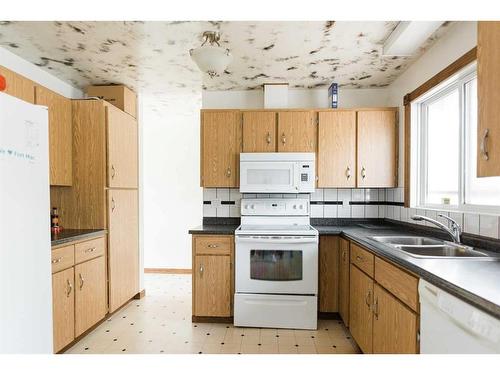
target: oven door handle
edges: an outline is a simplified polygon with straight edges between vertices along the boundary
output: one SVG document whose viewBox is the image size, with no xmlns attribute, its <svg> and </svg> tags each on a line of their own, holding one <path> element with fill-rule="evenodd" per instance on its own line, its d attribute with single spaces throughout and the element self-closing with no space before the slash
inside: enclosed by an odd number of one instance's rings
<svg viewBox="0 0 500 375">
<path fill-rule="evenodd" d="M 318 237 L 290 238 L 285 238 L 281 237 L 277 238 L 270 237 L 264 238 L 244 237 L 236 236 L 236 242 L 243 242 L 254 243 L 259 242 L 283 244 L 288 244 L 311 243 L 318 243 Z"/>
</svg>

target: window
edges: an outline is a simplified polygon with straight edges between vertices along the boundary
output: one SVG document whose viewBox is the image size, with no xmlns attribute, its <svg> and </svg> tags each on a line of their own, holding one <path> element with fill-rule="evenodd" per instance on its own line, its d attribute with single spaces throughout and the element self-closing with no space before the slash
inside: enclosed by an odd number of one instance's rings
<svg viewBox="0 0 500 375">
<path fill-rule="evenodd" d="M 416 176 L 417 206 L 433 208 L 447 208 L 468 211 L 500 211 L 500 177 L 476 178 L 477 150 L 477 82 L 476 67 L 474 63 L 429 92 L 412 105 L 417 114 L 417 144 L 415 156 L 418 164 Z"/>
</svg>

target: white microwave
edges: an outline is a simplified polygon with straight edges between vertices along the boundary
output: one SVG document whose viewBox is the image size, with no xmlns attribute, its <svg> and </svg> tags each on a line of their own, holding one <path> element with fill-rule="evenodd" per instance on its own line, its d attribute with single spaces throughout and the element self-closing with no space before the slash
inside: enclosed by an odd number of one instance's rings
<svg viewBox="0 0 500 375">
<path fill-rule="evenodd" d="M 245 193 L 307 193 L 314 192 L 315 188 L 315 153 L 240 153 L 240 192 Z"/>
</svg>

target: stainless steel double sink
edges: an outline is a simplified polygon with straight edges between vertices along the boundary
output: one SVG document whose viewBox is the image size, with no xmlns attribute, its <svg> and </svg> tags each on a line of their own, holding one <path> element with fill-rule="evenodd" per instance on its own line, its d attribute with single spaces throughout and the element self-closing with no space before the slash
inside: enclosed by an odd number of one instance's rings
<svg viewBox="0 0 500 375">
<path fill-rule="evenodd" d="M 499 254 L 476 250 L 474 248 L 464 245 L 437 239 L 427 237 L 415 236 L 376 236 L 371 238 L 385 244 L 414 257 L 423 258 L 455 258 L 459 259 L 468 258 L 481 259 L 488 260 L 486 259 L 494 260 L 500 258 Z"/>
</svg>

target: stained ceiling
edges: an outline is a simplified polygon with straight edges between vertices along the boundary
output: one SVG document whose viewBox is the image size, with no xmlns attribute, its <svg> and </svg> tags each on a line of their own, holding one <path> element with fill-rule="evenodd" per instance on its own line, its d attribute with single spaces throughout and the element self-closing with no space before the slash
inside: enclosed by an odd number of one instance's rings
<svg viewBox="0 0 500 375">
<path fill-rule="evenodd" d="M 413 57 L 384 57 L 381 53 L 383 43 L 399 22 L 333 22 L 273 22 L 201 22 L 195 21 L 171 22 L 0 22 L 0 45 L 77 87 L 82 88 L 89 84 L 122 83 L 142 92 L 155 94 L 168 90 L 198 90 L 202 87 L 207 90 L 246 90 L 260 88 L 263 83 L 276 82 L 288 82 L 293 88 L 312 88 L 328 86 L 332 82 L 337 82 L 341 87 L 352 88 L 386 87 L 441 36 L 448 30 L 450 23 L 446 22 L 428 39 Z M 230 49 L 234 57 L 233 61 L 222 75 L 213 79 L 203 76 L 189 56 L 189 49 L 199 46 L 201 42 L 201 33 L 206 30 L 220 30 L 223 46 Z"/>
</svg>

